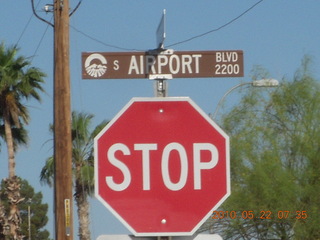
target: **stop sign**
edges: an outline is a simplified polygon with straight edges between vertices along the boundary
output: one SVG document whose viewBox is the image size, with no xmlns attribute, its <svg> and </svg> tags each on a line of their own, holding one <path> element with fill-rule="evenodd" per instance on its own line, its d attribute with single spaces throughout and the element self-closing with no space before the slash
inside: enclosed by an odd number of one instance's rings
<svg viewBox="0 0 320 240">
<path fill-rule="evenodd" d="M 229 163 L 229 141 L 228 136 L 189 98 L 185 97 L 173 98 L 133 98 L 101 132 L 95 137 L 95 195 L 135 236 L 157 236 L 192 235 L 198 228 L 230 194 Z"/>
</svg>

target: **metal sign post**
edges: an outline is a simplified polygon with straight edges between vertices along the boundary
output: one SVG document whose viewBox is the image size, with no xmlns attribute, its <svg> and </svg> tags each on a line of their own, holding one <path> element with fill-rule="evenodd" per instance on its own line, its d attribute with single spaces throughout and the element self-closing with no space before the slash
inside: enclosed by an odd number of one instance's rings
<svg viewBox="0 0 320 240">
<path fill-rule="evenodd" d="M 151 80 L 155 80 L 154 89 L 154 93 L 155 97 L 167 97 L 168 95 L 168 85 L 167 80 L 173 79 L 171 74 L 163 74 L 161 75 L 150 75 L 149 78 Z"/>
<path fill-rule="evenodd" d="M 163 14 L 157 29 L 156 34 L 156 41 L 157 49 L 149 51 L 152 52 L 156 52 L 158 56 L 158 54 L 164 54 L 173 52 L 173 50 L 165 50 L 164 47 L 164 43 L 166 36 L 166 11 L 164 8 L 163 13 Z M 168 96 L 167 87 L 168 89 L 168 84 L 166 80 L 171 79 L 172 79 L 172 74 L 159 74 L 157 75 L 149 75 L 149 79 L 151 80 L 155 80 L 154 89 L 155 87 L 155 97 L 166 97 Z"/>
</svg>

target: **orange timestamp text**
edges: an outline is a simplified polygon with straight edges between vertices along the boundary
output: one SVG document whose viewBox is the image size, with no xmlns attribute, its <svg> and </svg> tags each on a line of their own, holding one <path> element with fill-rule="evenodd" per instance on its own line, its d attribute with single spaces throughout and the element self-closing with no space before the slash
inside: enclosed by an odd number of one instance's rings
<svg viewBox="0 0 320 240">
<path fill-rule="evenodd" d="M 245 211 L 213 211 L 212 218 L 213 219 L 223 219 L 227 218 L 232 219 L 307 219 L 308 217 L 307 211 L 293 211 L 281 210 L 276 212 L 261 210 L 263 211 L 256 212 L 251 210 Z"/>
</svg>

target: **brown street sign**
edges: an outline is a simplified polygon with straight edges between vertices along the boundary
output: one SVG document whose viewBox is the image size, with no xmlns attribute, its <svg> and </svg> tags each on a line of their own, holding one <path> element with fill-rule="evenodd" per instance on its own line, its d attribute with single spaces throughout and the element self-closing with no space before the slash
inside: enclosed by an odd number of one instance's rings
<svg viewBox="0 0 320 240">
<path fill-rule="evenodd" d="M 239 50 L 224 50 L 220 51 L 169 51 L 158 54 L 152 52 L 86 52 L 82 53 L 82 79 L 119 79 L 150 78 L 154 76 L 168 75 L 172 78 L 194 78 L 227 77 L 243 77 L 244 73 L 243 58 L 243 51 Z"/>
</svg>

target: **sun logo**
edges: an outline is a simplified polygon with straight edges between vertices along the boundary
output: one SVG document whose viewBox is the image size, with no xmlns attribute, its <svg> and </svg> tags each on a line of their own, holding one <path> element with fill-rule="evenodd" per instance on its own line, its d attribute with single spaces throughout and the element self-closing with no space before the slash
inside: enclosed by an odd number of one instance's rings
<svg viewBox="0 0 320 240">
<path fill-rule="evenodd" d="M 88 75 L 89 75 L 96 78 L 103 76 L 106 73 L 107 69 L 107 65 L 106 67 L 107 62 L 106 58 L 100 54 L 95 53 L 88 56 L 85 62 L 85 69 Z"/>
</svg>

